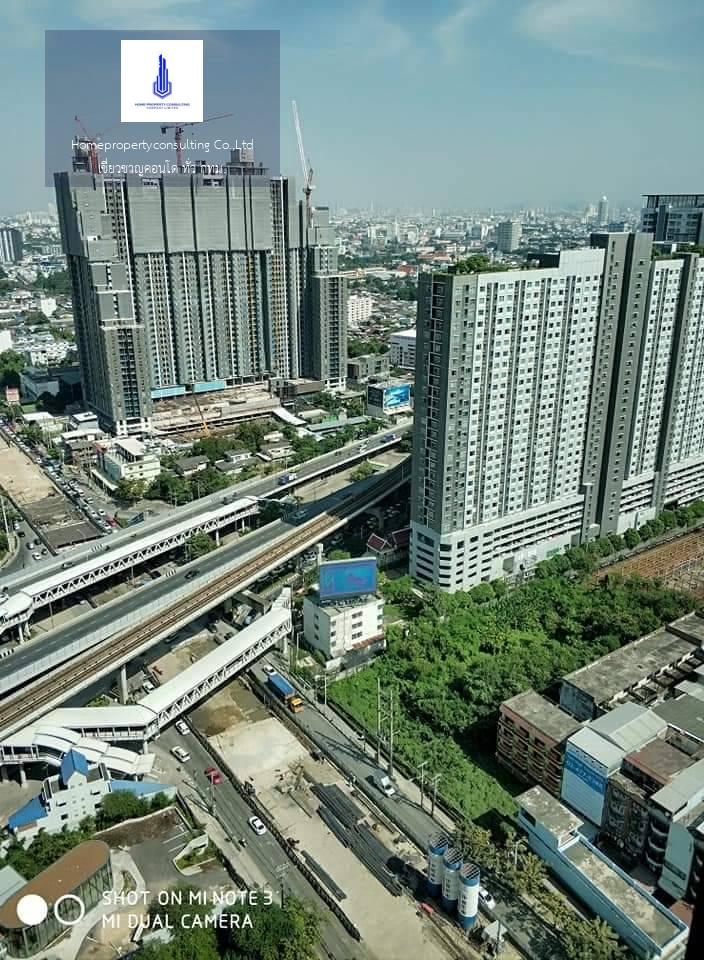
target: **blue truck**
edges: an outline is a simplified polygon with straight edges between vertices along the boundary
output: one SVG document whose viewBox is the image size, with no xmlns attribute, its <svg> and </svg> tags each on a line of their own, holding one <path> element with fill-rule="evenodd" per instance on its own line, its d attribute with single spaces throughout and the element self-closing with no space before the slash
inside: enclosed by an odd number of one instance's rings
<svg viewBox="0 0 704 960">
<path fill-rule="evenodd" d="M 267 683 L 270 689 L 287 707 L 291 712 L 296 713 L 301 712 L 303 708 L 303 702 L 289 682 L 278 673 L 272 673 L 267 676 Z"/>
</svg>

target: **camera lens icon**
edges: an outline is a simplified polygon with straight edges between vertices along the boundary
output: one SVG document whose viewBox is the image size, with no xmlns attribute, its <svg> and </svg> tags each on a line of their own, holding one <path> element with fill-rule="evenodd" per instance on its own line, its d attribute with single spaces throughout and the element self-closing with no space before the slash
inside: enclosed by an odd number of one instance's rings
<svg viewBox="0 0 704 960">
<path fill-rule="evenodd" d="M 40 924 L 47 918 L 49 911 L 49 905 L 43 897 L 35 894 L 26 894 L 17 902 L 16 911 L 19 920 L 26 926 L 36 926 Z M 67 894 L 58 898 L 53 907 L 53 914 L 58 923 L 66 927 L 72 927 L 82 920 L 86 911 L 85 903 L 78 897 L 72 894 Z M 75 908 L 72 904 L 77 905 L 77 913 Z"/>
</svg>

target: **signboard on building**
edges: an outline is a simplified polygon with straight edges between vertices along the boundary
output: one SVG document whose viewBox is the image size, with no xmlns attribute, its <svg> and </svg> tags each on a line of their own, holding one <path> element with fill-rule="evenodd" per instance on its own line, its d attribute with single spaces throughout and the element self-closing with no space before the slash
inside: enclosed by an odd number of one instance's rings
<svg viewBox="0 0 704 960">
<path fill-rule="evenodd" d="M 407 383 L 389 386 L 369 385 L 367 389 L 367 412 L 372 415 L 394 415 L 411 409 L 411 385 Z"/>
<path fill-rule="evenodd" d="M 360 559 L 332 561 L 321 564 L 319 568 L 319 591 L 321 600 L 329 600 L 345 598 L 374 593 L 377 586 L 377 567 L 376 558 L 365 557 Z"/>
<path fill-rule="evenodd" d="M 13 387 L 7 386 L 5 389 L 5 397 L 6 403 L 12 405 L 16 405 L 20 403 L 20 393 L 18 387 Z"/>
</svg>

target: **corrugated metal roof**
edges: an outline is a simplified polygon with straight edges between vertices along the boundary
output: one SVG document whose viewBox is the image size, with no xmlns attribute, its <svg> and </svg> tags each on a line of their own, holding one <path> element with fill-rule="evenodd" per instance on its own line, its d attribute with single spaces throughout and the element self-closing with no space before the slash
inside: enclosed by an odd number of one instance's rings
<svg viewBox="0 0 704 960">
<path fill-rule="evenodd" d="M 666 810 L 673 814 L 688 806 L 699 802 L 704 795 L 704 757 L 688 768 L 676 774 L 670 783 L 652 795 L 651 800 Z"/>
<path fill-rule="evenodd" d="M 591 723 L 590 728 L 617 746 L 628 752 L 636 751 L 659 735 L 665 732 L 667 725 L 661 718 L 648 709 L 639 704 L 628 702 L 614 709 Z"/>
<path fill-rule="evenodd" d="M 87 777 L 89 770 L 89 766 L 85 756 L 76 750 L 72 749 L 67 752 L 61 761 L 60 770 L 61 782 L 66 785 L 75 771 Z"/>
<path fill-rule="evenodd" d="M 619 766 L 625 754 L 624 750 L 618 747 L 589 727 L 584 727 L 567 739 L 567 746 L 573 745 L 604 765 L 608 769 Z"/>
</svg>

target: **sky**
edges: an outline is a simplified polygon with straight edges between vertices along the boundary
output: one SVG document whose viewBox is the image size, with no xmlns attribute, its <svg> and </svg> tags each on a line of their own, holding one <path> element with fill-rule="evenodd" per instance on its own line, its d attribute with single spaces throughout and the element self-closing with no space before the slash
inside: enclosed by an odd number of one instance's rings
<svg viewBox="0 0 704 960">
<path fill-rule="evenodd" d="M 606 194 L 612 203 L 638 206 L 644 192 L 704 192 L 701 158 L 704 154 L 704 70 L 700 59 L 704 34 L 704 7 L 699 0 L 361 0 L 117 0 L 109 5 L 85 0 L 0 0 L 3 29 L 0 39 L 0 123 L 4 148 L 0 156 L 0 215 L 45 207 L 52 194 L 44 186 L 44 29 L 166 30 L 279 29 L 281 41 L 281 172 L 301 176 L 290 104 L 296 98 L 302 118 L 306 151 L 315 171 L 315 202 L 340 207 L 471 210 L 581 206 Z M 87 124 L 102 130 L 103 117 L 88 117 Z M 87 70 L 86 85 L 97 82 Z"/>
</svg>

